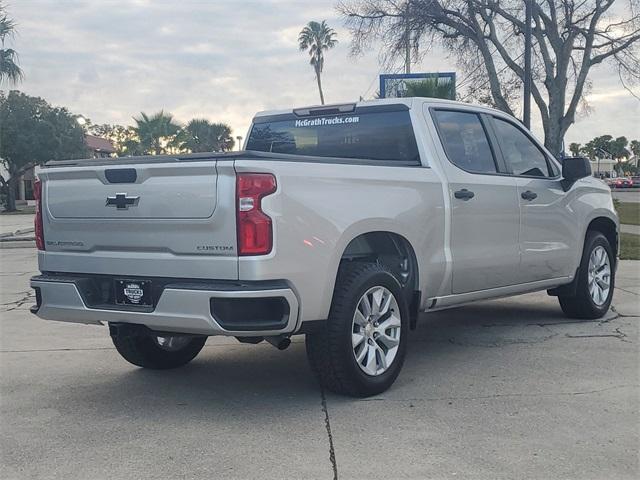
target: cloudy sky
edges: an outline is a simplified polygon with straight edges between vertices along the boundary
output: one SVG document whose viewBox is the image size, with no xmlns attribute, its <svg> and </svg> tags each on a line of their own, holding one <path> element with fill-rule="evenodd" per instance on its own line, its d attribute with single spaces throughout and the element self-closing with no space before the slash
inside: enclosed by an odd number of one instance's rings
<svg viewBox="0 0 640 480">
<path fill-rule="evenodd" d="M 325 20 L 338 31 L 339 45 L 327 54 L 323 81 L 327 103 L 357 100 L 361 95 L 369 99 L 377 89 L 377 76 L 381 72 L 376 50 L 356 59 L 349 57 L 349 37 L 334 9 L 335 0 L 184 0 L 180 1 L 144 0 L 102 0 L 84 1 L 6 0 L 7 9 L 18 25 L 18 34 L 11 45 L 18 51 L 26 77 L 20 89 L 90 118 L 95 123 L 132 124 L 131 117 L 142 111 L 150 113 L 163 109 L 184 122 L 196 116 L 229 123 L 234 128 L 234 135 L 245 135 L 253 113 L 259 110 L 283 108 L 319 103 L 313 71 L 306 56 L 297 49 L 297 33 L 310 20 Z M 622 88 L 615 72 L 602 68 L 592 74 L 593 87 L 588 97 L 592 112 L 587 116 L 581 116 L 568 133 L 567 140 L 583 142 L 597 135 L 608 133 L 640 138 L 640 102 Z M 435 49 L 420 64 L 413 67 L 414 71 L 456 71 L 455 61 Z M 533 128 L 539 134 L 539 125 Z"/>
</svg>

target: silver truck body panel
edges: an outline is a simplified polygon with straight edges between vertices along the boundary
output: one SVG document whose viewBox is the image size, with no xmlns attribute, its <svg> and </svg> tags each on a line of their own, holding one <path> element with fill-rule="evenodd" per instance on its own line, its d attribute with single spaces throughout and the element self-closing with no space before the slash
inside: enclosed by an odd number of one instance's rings
<svg viewBox="0 0 640 480">
<path fill-rule="evenodd" d="M 340 260 L 348 245 L 358 236 L 372 232 L 390 232 L 405 238 L 415 253 L 422 310 L 446 308 L 477 300 L 550 288 L 572 281 L 579 263 L 587 227 L 594 218 L 605 217 L 618 224 L 608 186 L 594 178 L 583 178 L 565 191 L 559 178 L 536 179 L 504 175 L 483 175 L 466 172 L 449 162 L 430 113 L 431 108 L 444 108 L 481 113 L 513 121 L 497 110 L 441 100 L 415 98 L 376 101 L 382 105 L 402 103 L 409 106 L 422 166 L 380 165 L 357 160 L 319 159 L 283 155 L 237 156 L 232 159 L 195 159 L 190 163 L 156 163 L 151 160 L 129 164 L 122 158 L 112 165 L 135 168 L 140 174 L 135 184 L 110 185 L 103 175 L 109 164 L 45 168 L 37 171 L 44 184 L 44 233 L 47 251 L 39 252 L 40 271 L 147 277 L 167 277 L 249 281 L 281 280 L 291 287 L 283 292 L 295 316 L 285 330 L 287 334 L 299 329 L 303 322 L 327 319 Z M 166 290 L 153 314 L 88 309 L 74 288 L 34 282 L 41 290 L 44 302 L 38 314 L 43 318 L 81 322 L 121 321 L 162 327 L 165 331 L 250 336 L 265 332 L 232 332 L 221 329 L 201 304 L 206 294 Z M 235 213 L 235 176 L 243 172 L 273 173 L 277 180 L 277 192 L 262 199 L 263 211 L 273 219 L 273 249 L 267 256 L 237 256 Z M 104 205 L 105 199 L 117 193 L 140 197 L 139 208 L 119 211 Z M 455 198 L 455 192 L 463 188 L 474 190 L 476 196 L 470 202 Z M 523 200 L 520 194 L 529 189 L 540 193 L 533 202 Z M 288 111 L 262 112 L 257 117 L 292 113 Z"/>
<path fill-rule="evenodd" d="M 274 219 L 274 248 L 272 254 L 262 257 L 241 257 L 239 261 L 239 277 L 244 280 L 263 280 L 269 278 L 283 278 L 289 280 L 301 299 L 302 321 L 323 319 L 327 317 L 340 260 L 349 243 L 359 235 L 377 231 L 397 233 L 409 241 L 419 257 L 419 276 L 421 288 L 429 295 L 436 295 L 445 271 L 443 244 L 444 207 L 440 180 L 435 172 L 427 168 L 389 167 L 354 165 L 317 164 L 300 162 L 284 164 L 278 162 L 262 162 L 237 160 L 236 171 L 262 171 L 277 174 L 278 190 L 263 201 L 264 210 Z M 363 211 L 369 212 L 365 217 Z"/>
</svg>

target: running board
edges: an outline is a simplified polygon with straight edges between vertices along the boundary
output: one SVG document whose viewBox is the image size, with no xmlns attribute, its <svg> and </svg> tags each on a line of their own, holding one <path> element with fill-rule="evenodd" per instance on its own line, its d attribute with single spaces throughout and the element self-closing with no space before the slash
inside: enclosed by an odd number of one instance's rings
<svg viewBox="0 0 640 480">
<path fill-rule="evenodd" d="M 426 302 L 429 305 L 425 311 L 431 312 L 459 306 L 476 301 L 500 298 L 545 290 L 569 283 L 573 280 L 573 276 L 569 276 L 521 284 L 495 288 L 484 290 L 444 296 L 428 298 Z"/>
</svg>

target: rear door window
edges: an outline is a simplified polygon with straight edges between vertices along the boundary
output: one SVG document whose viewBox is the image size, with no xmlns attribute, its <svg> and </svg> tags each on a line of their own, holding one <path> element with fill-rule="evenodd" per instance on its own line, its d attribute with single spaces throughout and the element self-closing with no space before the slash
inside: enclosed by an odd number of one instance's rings
<svg viewBox="0 0 640 480">
<path fill-rule="evenodd" d="M 356 110 L 353 114 L 290 118 L 261 121 L 260 116 L 255 120 L 247 141 L 246 149 L 256 151 L 311 156 L 360 159 L 391 162 L 402 164 L 419 165 L 420 159 L 409 111 L 366 112 L 360 113 Z"/>
<path fill-rule="evenodd" d="M 439 135 L 448 159 L 455 165 L 464 170 L 474 173 L 496 173 L 497 169 L 493 154 L 484 128 L 478 115 L 471 112 L 440 110 L 434 110 L 434 117 Z"/>
</svg>

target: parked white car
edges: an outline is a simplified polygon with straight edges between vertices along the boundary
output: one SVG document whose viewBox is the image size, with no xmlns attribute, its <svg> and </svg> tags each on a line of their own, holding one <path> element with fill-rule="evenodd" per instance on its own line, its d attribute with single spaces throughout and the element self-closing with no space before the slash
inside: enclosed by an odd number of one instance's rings
<svg viewBox="0 0 640 480">
<path fill-rule="evenodd" d="M 599 318 L 608 310 L 613 293 L 618 239 L 618 221 L 608 186 L 591 176 L 588 160 L 575 158 L 559 163 L 516 119 L 494 109 L 435 99 L 407 98 L 259 113 L 255 117 L 242 152 L 51 162 L 38 171 L 36 230 L 41 274 L 30 281 L 38 300 L 32 311 L 44 319 L 94 324 L 108 322 L 115 347 L 126 360 L 138 366 L 161 369 L 181 366 L 196 357 L 209 335 L 230 335 L 253 344 L 265 340 L 285 349 L 292 335 L 305 333 L 309 362 L 325 388 L 358 397 L 381 393 L 393 383 L 402 368 L 409 336 L 420 311 L 432 312 L 474 301 L 544 290 L 558 296 L 564 313 L 573 318 Z"/>
</svg>

